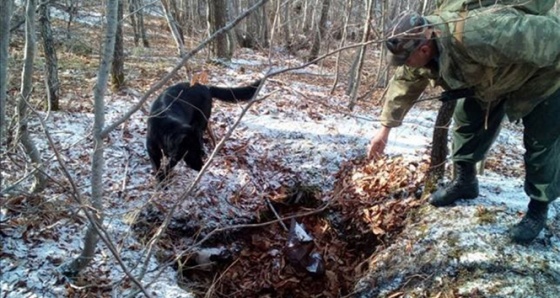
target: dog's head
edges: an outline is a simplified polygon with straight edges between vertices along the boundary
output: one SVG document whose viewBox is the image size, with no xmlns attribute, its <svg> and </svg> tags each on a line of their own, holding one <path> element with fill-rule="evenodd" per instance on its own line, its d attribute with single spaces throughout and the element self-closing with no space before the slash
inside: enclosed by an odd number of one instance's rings
<svg viewBox="0 0 560 298">
<path fill-rule="evenodd" d="M 192 137 L 194 129 L 189 125 L 177 123 L 172 129 L 166 131 L 158 132 L 162 134 L 161 138 L 164 151 L 168 157 L 175 158 L 179 160 L 183 158 L 183 156 L 187 149 L 185 146 L 185 141 Z"/>
<path fill-rule="evenodd" d="M 188 151 L 185 156 L 183 160 L 184 160 L 188 167 L 192 168 L 193 170 L 200 171 L 204 163 L 203 160 L 205 154 L 203 146 L 202 132 L 196 129 L 193 129 L 189 137 L 185 138 L 183 141 L 184 146 Z"/>
</svg>

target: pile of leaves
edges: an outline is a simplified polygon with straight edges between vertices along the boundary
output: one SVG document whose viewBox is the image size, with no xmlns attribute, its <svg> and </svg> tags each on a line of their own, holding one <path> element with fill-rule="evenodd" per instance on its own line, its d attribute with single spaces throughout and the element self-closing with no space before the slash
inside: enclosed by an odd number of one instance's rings
<svg viewBox="0 0 560 298">
<path fill-rule="evenodd" d="M 430 163 L 426 160 L 419 162 L 408 162 L 400 157 L 375 160 L 358 160 L 350 162 L 342 166 L 334 192 L 333 198 L 337 200 L 337 209 L 342 219 L 340 223 L 341 234 L 345 236 L 348 243 L 353 243 L 358 249 L 372 253 L 379 244 L 388 244 L 406 225 L 406 218 L 413 209 L 421 205 L 422 186 Z"/>
<path fill-rule="evenodd" d="M 296 184 L 268 194 L 263 211 L 256 215 L 254 221 L 233 229 L 226 229 L 210 238 L 199 248 L 187 249 L 184 244 L 188 242 L 185 238 L 202 238 L 200 232 L 204 227 L 190 227 L 187 232 L 184 225 L 176 223 L 171 224 L 159 247 L 165 253 L 159 253 L 161 262 L 173 260 L 180 284 L 202 297 L 261 297 L 269 295 L 284 297 L 338 297 L 351 293 L 357 280 L 368 271 L 368 259 L 374 251 L 389 243 L 404 228 L 408 213 L 421 204 L 419 197 L 423 177 L 428 163 L 411 163 L 398 158 L 375 161 L 359 160 L 345 163 L 337 174 L 337 182 L 333 192 L 324 194 L 317 188 Z M 320 258 L 321 271 L 309 271 L 293 262 L 293 253 L 288 246 L 294 222 L 301 226 L 312 239 L 306 249 Z M 142 222 L 156 224 L 159 220 L 143 218 Z M 137 230 L 139 235 L 149 227 L 145 226 Z"/>
</svg>

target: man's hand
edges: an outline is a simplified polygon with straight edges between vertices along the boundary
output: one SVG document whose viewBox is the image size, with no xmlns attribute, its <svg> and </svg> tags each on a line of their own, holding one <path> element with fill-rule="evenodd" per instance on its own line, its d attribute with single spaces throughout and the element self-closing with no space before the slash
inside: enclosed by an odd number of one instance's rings
<svg viewBox="0 0 560 298">
<path fill-rule="evenodd" d="M 376 134 L 372 139 L 370 142 L 368 149 L 368 158 L 372 159 L 376 159 L 380 158 L 383 154 L 387 143 L 388 142 L 388 138 L 391 128 L 389 127 L 382 126 L 376 133 Z"/>
</svg>

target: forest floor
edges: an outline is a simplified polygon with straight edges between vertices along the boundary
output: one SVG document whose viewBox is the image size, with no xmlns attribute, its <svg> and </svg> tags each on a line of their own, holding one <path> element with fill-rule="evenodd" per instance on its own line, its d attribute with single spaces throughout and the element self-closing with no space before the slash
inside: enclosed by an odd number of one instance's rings
<svg viewBox="0 0 560 298">
<path fill-rule="evenodd" d="M 392 132 L 386 158 L 376 161 L 365 160 L 366 147 L 379 124 L 381 88 L 349 110 L 345 89 L 351 53 L 344 53 L 341 60 L 340 83 L 334 88 L 336 57 L 270 78 L 203 174 L 179 164 L 167 189 L 157 188 L 144 146 L 149 106 L 155 95 L 127 121 L 115 129 L 105 141 L 104 206 L 104 226 L 126 268 L 140 280 L 152 297 L 554 297 L 560 296 L 560 205 L 553 205 L 548 226 L 532 245 L 514 245 L 507 239 L 507 228 L 520 219 L 527 203 L 523 190 L 522 127 L 507 123 L 490 154 L 481 181 L 481 197 L 446 208 L 432 208 L 420 194 L 429 159 L 432 129 L 438 105 L 431 102 L 416 106 L 409 114 L 404 125 Z M 61 111 L 42 112 L 42 57 L 36 59 L 34 101 L 39 112 L 30 117 L 30 130 L 44 161 L 49 180 L 46 190 L 37 194 L 25 194 L 30 169 L 20 146 L 1 146 L 2 189 L 21 180 L 15 194 L 1 196 L 1 297 L 126 297 L 137 291 L 105 243 L 99 244 L 92 264 L 75 279 L 62 275 L 63 265 L 80 254 L 87 222 L 80 205 L 73 200 L 70 180 L 61 174 L 65 167 L 82 198 L 90 198 L 93 110 L 93 91 L 98 64 L 97 50 L 90 47 L 100 43 L 101 36 L 84 26 L 75 29 L 81 41 L 59 50 L 61 85 Z M 148 20 L 151 48 L 135 47 L 127 38 L 125 69 L 128 87 L 117 92 L 107 91 L 105 112 L 106 124 L 112 123 L 137 103 L 143 94 L 179 62 L 171 40 L 159 21 Z M 208 71 L 210 85 L 235 86 L 249 84 L 271 70 L 303 65 L 302 59 L 282 51 L 239 49 L 230 64 L 209 64 L 202 53 L 190 60 L 168 84 L 189 80 L 193 72 Z M 226 104 L 216 101 L 210 121 L 216 138 L 221 139 L 236 122 L 247 104 Z M 17 95 L 22 43 L 20 37 L 11 38 L 10 97 Z M 366 70 L 359 93 L 365 94 L 374 83 L 377 52 L 369 48 Z M 293 244 L 295 227 L 300 227 L 314 240 Z M 157 241 L 150 241 L 172 209 L 171 222 Z M 53 138 L 54 148 L 47 143 L 45 131 Z M 214 147 L 206 138 L 206 151 L 210 154 Z M 192 192 L 186 192 L 198 178 Z"/>
</svg>

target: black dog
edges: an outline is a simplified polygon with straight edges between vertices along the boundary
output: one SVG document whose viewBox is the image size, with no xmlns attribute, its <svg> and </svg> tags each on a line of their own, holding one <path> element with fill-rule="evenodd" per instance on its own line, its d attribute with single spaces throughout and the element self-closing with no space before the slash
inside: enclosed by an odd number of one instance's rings
<svg viewBox="0 0 560 298">
<path fill-rule="evenodd" d="M 175 165 L 182 159 L 191 168 L 198 171 L 202 168 L 204 152 L 203 147 L 203 133 L 207 127 L 212 107 L 212 98 L 216 98 L 226 102 L 246 101 L 251 99 L 255 93 L 261 81 L 260 80 L 249 86 L 234 88 L 223 88 L 198 84 L 191 86 L 187 83 L 180 83 L 167 88 L 154 102 L 151 107 L 150 114 L 147 124 L 147 150 L 158 181 L 163 181 Z M 161 162 L 164 154 L 168 159 L 168 163 L 162 168 Z"/>
</svg>

